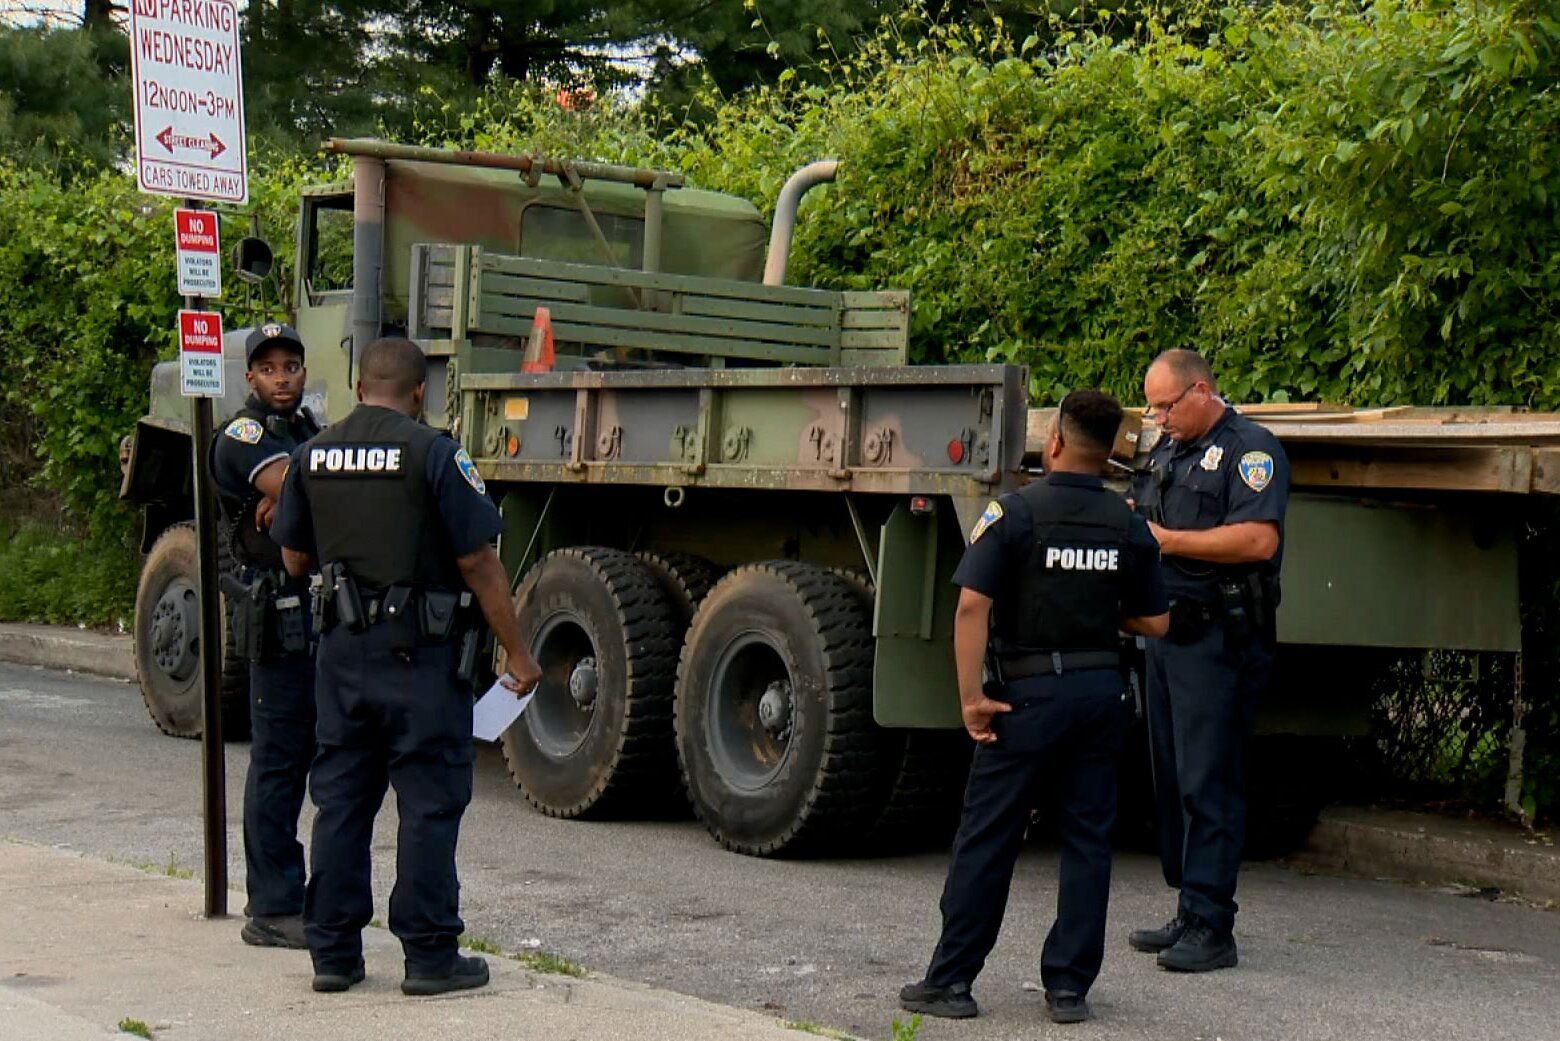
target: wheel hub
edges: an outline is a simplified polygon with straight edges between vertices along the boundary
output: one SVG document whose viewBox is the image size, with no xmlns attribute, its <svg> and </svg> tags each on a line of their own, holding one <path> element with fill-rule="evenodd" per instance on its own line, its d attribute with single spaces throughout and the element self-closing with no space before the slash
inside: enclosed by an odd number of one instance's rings
<svg viewBox="0 0 1560 1041">
<path fill-rule="evenodd" d="M 181 582 L 176 582 L 165 590 L 154 608 L 150 627 L 152 659 L 156 667 L 178 683 L 186 680 L 194 673 L 198 660 L 196 641 L 199 628 L 192 589 Z"/>
<path fill-rule="evenodd" d="M 790 686 L 787 681 L 776 680 L 768 684 L 760 698 L 758 706 L 758 719 L 766 732 L 777 739 L 783 740 L 789 732 L 792 714 L 792 702 Z"/>
<path fill-rule="evenodd" d="M 595 657 L 586 657 L 581 660 L 570 673 L 568 682 L 570 694 L 577 705 L 586 710 L 593 708 L 598 693 L 598 675 Z"/>
</svg>

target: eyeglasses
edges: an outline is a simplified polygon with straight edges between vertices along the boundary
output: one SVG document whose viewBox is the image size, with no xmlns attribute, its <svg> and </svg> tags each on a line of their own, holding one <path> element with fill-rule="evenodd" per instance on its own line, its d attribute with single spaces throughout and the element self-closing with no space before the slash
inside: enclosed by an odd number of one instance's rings
<svg viewBox="0 0 1560 1041">
<path fill-rule="evenodd" d="M 1173 400 L 1161 406 L 1149 405 L 1145 411 L 1146 416 L 1157 421 L 1167 416 L 1174 408 L 1198 384 L 1194 382 L 1183 389 Z"/>
</svg>

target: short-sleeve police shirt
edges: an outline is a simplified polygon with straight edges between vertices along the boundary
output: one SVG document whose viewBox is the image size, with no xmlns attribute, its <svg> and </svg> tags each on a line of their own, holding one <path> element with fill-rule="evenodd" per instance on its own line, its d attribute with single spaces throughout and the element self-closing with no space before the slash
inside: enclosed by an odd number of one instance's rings
<svg viewBox="0 0 1560 1041">
<path fill-rule="evenodd" d="M 426 478 L 453 553 L 458 557 L 470 554 L 495 539 L 502 531 L 502 520 L 498 510 L 487 494 L 485 483 L 467 453 L 451 438 L 442 435 L 429 448 L 426 461 Z M 305 445 L 292 454 L 272 528 L 272 536 L 281 546 L 300 552 L 314 553 L 314 529 L 303 478 Z"/>
<path fill-rule="evenodd" d="M 953 576 L 954 583 L 1000 602 L 1027 559 L 1034 533 L 1026 511 L 1014 511 L 1007 502 L 1013 496 L 1004 496 L 988 508 L 971 533 L 971 541 Z M 1141 517 L 1133 516 L 1124 555 L 1130 577 L 1120 609 L 1122 618 L 1155 616 L 1168 610 L 1167 596 L 1159 564 L 1159 545 Z M 1099 477 L 1057 472 L 1046 476 L 1048 483 L 1095 489 L 1101 494 L 1110 494 Z"/>
<path fill-rule="evenodd" d="M 299 443 L 290 436 L 280 436 L 267 428 L 267 424 L 242 414 L 231 419 L 217 435 L 213 448 L 212 466 L 214 479 L 224 495 L 241 501 L 247 498 L 257 475 L 273 462 L 286 460 Z"/>
<path fill-rule="evenodd" d="M 1163 437 L 1150 453 L 1148 473 L 1135 480 L 1132 493 L 1139 507 L 1171 530 L 1201 530 L 1241 522 L 1269 521 L 1278 525 L 1281 547 L 1265 568 L 1275 574 L 1281 565 L 1285 515 L 1290 491 L 1290 467 L 1276 435 L 1230 408 L 1204 436 L 1186 444 Z M 1167 582 L 1172 592 L 1205 592 L 1218 575 L 1216 569 L 1208 563 L 1166 556 Z"/>
</svg>

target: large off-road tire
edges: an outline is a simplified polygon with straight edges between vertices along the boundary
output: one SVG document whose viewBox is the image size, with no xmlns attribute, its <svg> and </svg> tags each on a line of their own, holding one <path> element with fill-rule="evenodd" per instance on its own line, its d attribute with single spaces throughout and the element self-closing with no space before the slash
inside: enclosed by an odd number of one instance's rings
<svg viewBox="0 0 1560 1041">
<path fill-rule="evenodd" d="M 879 853 L 907 853 L 946 846 L 957 829 L 973 751 L 974 743 L 963 730 L 917 729 L 904 731 L 897 767 L 885 805 L 865 837 L 865 849 Z"/>
<path fill-rule="evenodd" d="M 721 569 L 705 558 L 690 553 L 641 551 L 634 555 L 654 573 L 669 598 L 683 627 L 690 623 L 699 605 L 721 576 Z"/>
<path fill-rule="evenodd" d="M 202 731 L 202 688 L 199 655 L 200 622 L 198 607 L 198 543 L 194 524 L 186 522 L 172 525 L 159 536 L 143 563 L 135 604 L 134 655 L 141 695 L 155 724 L 165 733 L 180 738 L 198 738 Z M 248 665 L 232 653 L 231 618 L 225 601 L 222 605 L 222 682 L 223 734 L 226 739 L 241 740 L 249 736 Z M 228 566 L 225 557 L 219 557 L 219 566 Z"/>
<path fill-rule="evenodd" d="M 688 632 L 678 671 L 676 724 L 679 758 L 687 791 L 699 817 L 726 849 L 753 855 L 820 853 L 852 848 L 880 813 L 894 766 L 892 739 L 873 722 L 871 705 L 872 643 L 869 614 L 855 588 L 842 577 L 812 564 L 776 561 L 745 566 L 725 576 L 704 600 Z"/>
<path fill-rule="evenodd" d="M 544 673 L 535 695 L 521 719 L 504 734 L 502 745 L 510 775 L 533 808 L 563 819 L 658 811 L 677 796 L 672 703 L 680 629 L 673 606 L 650 568 L 630 554 L 615 549 L 587 547 L 555 550 L 528 571 L 515 597 L 519 622 Z"/>
</svg>

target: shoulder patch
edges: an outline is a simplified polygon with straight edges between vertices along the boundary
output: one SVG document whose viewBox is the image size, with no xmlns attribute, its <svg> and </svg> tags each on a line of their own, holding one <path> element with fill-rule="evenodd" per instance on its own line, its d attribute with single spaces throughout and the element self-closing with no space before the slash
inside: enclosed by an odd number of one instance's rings
<svg viewBox="0 0 1560 1041">
<path fill-rule="evenodd" d="M 249 445 L 257 444 L 263 435 L 263 429 L 260 423 L 249 417 L 238 417 L 231 421 L 224 430 L 224 434 L 233 439 Z"/>
<path fill-rule="evenodd" d="M 1251 490 L 1260 493 L 1270 484 L 1274 474 L 1275 465 L 1272 456 L 1263 451 L 1252 451 L 1244 454 L 1239 461 L 1238 470 L 1241 479 Z"/>
<path fill-rule="evenodd" d="M 464 448 L 459 448 L 455 454 L 454 461 L 463 478 L 479 494 L 486 494 L 485 482 L 478 471 L 472 459 Z"/>
<path fill-rule="evenodd" d="M 972 529 L 970 536 L 970 543 L 972 544 L 979 540 L 987 530 L 1004 516 L 1004 512 L 1001 506 L 995 501 L 991 501 Z"/>
</svg>

